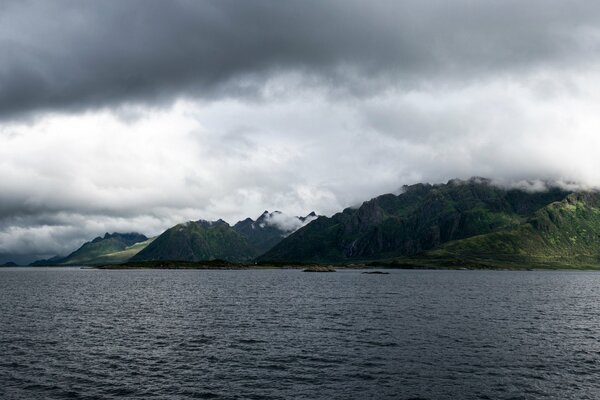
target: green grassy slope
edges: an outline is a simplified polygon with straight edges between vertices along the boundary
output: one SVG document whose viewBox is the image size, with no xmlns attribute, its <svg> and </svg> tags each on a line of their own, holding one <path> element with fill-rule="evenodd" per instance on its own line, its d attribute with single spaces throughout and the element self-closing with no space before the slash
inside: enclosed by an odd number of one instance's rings
<svg viewBox="0 0 600 400">
<path fill-rule="evenodd" d="M 37 260 L 29 265 L 49 266 L 47 265 L 94 265 L 120 263 L 126 261 L 149 244 L 152 240 L 143 235 L 136 233 L 107 233 L 102 237 L 98 237 L 89 242 L 84 243 L 81 247 L 65 257 L 61 257 L 57 256 L 47 260 Z"/>
<path fill-rule="evenodd" d="M 148 244 L 148 240 L 145 236 L 136 233 L 126 234 L 121 234 L 117 233 L 111 234 L 107 234 L 103 237 L 99 237 L 83 245 L 78 249 L 66 257 L 60 260 L 56 265 L 95 265 L 109 263 L 116 263 L 123 262 L 143 248 Z"/>
<path fill-rule="evenodd" d="M 495 232 L 450 242 L 417 256 L 395 259 L 391 264 L 431 267 L 516 268 L 600 268 L 600 195 L 596 193 L 575 193 L 569 195 L 562 201 L 552 203 L 542 208 L 521 224 Z"/>
<path fill-rule="evenodd" d="M 118 264 L 123 263 L 127 261 L 138 253 L 150 244 L 156 238 L 151 238 L 145 241 L 136 243 L 122 250 L 99 255 L 90 262 L 87 262 L 86 265 L 97 265 Z"/>
</svg>

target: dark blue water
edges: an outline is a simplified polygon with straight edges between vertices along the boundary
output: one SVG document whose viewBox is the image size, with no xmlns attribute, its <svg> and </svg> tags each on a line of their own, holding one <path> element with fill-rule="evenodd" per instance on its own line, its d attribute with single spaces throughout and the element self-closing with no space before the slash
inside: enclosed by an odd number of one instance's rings
<svg viewBox="0 0 600 400">
<path fill-rule="evenodd" d="M 410 399 L 595 399 L 600 398 L 600 273 L 578 272 L 394 271 L 389 275 L 365 275 L 356 270 L 322 274 L 287 270 L 221 271 L 117 271 L 17 268 L 0 270 L 0 399 L 110 399 L 114 398 L 163 399 L 221 398 L 226 399 Z"/>
</svg>

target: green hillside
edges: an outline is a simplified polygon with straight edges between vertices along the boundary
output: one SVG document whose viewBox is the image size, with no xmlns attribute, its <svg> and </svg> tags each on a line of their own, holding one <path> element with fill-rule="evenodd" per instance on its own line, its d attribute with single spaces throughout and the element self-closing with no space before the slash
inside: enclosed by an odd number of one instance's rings
<svg viewBox="0 0 600 400">
<path fill-rule="evenodd" d="M 214 221 L 205 221 L 201 221 L 179 224 L 169 229 L 159 236 L 148 246 L 131 258 L 131 262 L 165 260 L 198 261 L 219 259 L 236 262 L 247 261 L 256 256 L 255 250 L 242 235 L 233 230 L 231 226 L 222 220 Z"/>
<path fill-rule="evenodd" d="M 419 184 L 405 187 L 400 195 L 386 194 L 366 202 L 356 209 L 349 208 L 331 217 L 321 217 L 295 232 L 258 259 L 264 262 L 348 262 L 416 256 L 441 246 L 446 243 L 503 230 L 517 229 L 540 209 L 551 203 L 564 199 L 569 193 L 559 189 L 533 193 L 515 189 L 505 189 L 491 185 L 488 180 L 476 178 L 467 181 L 452 180 L 446 184 L 437 185 Z"/>
<path fill-rule="evenodd" d="M 122 250 L 113 252 L 109 252 L 105 254 L 100 255 L 94 259 L 92 263 L 88 264 L 98 265 L 113 264 L 119 264 L 127 261 L 138 253 L 150 244 L 156 238 L 151 238 L 144 241 L 136 243 Z"/>
<path fill-rule="evenodd" d="M 265 211 L 256 221 L 249 218 L 238 222 L 233 227 L 221 220 L 215 221 L 203 221 L 189 222 L 177 225 L 169 229 L 162 234 L 150 245 L 130 260 L 131 262 L 169 260 L 189 261 L 226 260 L 230 262 L 249 262 L 274 246 L 290 233 L 289 226 L 281 226 L 277 222 L 283 220 L 302 224 L 316 218 L 316 214 L 312 213 L 305 217 L 286 217 L 280 212 L 276 211 L 271 213 Z"/>
<path fill-rule="evenodd" d="M 98 237 L 89 242 L 84 243 L 81 247 L 65 257 L 57 257 L 47 260 L 38 260 L 30 265 L 94 265 L 119 263 L 124 262 L 148 245 L 152 240 L 141 234 L 137 233 L 107 233 L 102 237 Z"/>
<path fill-rule="evenodd" d="M 535 212 L 528 220 L 518 226 L 449 243 L 415 257 L 394 260 L 393 263 L 419 266 L 446 266 L 532 268 L 600 268 L 600 193 L 574 193 L 567 196 L 561 201 L 552 203 Z"/>
</svg>

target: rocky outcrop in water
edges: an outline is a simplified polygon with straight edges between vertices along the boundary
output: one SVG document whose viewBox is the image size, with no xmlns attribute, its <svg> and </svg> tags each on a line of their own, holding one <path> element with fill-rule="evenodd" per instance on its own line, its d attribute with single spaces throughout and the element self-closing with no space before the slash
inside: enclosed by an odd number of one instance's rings
<svg viewBox="0 0 600 400">
<path fill-rule="evenodd" d="M 312 266 L 307 268 L 306 268 L 302 271 L 305 272 L 336 272 L 335 268 L 332 266 Z"/>
</svg>

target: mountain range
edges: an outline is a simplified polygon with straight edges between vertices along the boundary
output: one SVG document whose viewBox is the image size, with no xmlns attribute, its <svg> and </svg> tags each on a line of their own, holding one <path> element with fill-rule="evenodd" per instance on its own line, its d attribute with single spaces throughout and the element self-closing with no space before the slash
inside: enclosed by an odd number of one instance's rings
<svg viewBox="0 0 600 400">
<path fill-rule="evenodd" d="M 166 260 L 199 261 L 205 261 L 218 259 L 235 262 L 249 262 L 265 252 L 278 243 L 296 229 L 316 218 L 314 212 L 304 217 L 285 217 L 279 210 L 272 213 L 266 211 L 255 221 L 248 218 L 231 226 L 223 220 L 211 221 L 200 220 L 195 222 L 191 221 L 177 225 L 169 229 L 156 238 L 152 243 L 131 258 L 131 262 Z"/>
<path fill-rule="evenodd" d="M 404 187 L 400 195 L 382 195 L 366 202 L 356 209 L 349 208 L 331 217 L 321 217 L 288 237 L 258 259 L 263 262 L 330 262 L 347 263 L 366 262 L 371 264 L 403 267 L 530 268 L 600 267 L 600 193 L 593 191 L 572 192 L 556 187 L 549 187 L 539 192 L 493 186 L 490 180 L 474 178 L 467 181 L 454 180 L 438 185 L 420 184 Z"/>
<path fill-rule="evenodd" d="M 205 261 L 219 259 L 234 262 L 249 262 L 265 252 L 295 230 L 318 217 L 313 212 L 304 217 L 289 217 L 278 211 L 272 212 L 265 211 L 256 221 L 248 218 L 231 226 L 223 220 L 212 221 L 200 220 L 187 222 L 175 225 L 156 237 L 150 238 L 138 233 L 107 233 L 102 237 L 98 237 L 89 242 L 84 243 L 81 247 L 65 257 L 56 256 L 50 259 L 36 261 L 29 265 L 36 266 L 59 265 L 87 265 L 118 264 L 128 261 L 136 262 L 141 261 L 171 260 L 188 261 Z"/>
<path fill-rule="evenodd" d="M 201 261 L 220 259 L 233 262 L 284 263 L 319 263 L 366 264 L 403 267 L 544 268 L 600 267 L 600 193 L 593 191 L 571 191 L 550 185 L 543 190 L 535 191 L 497 186 L 487 179 L 473 178 L 468 180 L 452 180 L 444 184 L 418 184 L 403 187 L 399 194 L 384 194 L 328 217 L 312 213 L 304 217 L 287 217 L 278 212 L 265 212 L 255 221 L 248 218 L 231 226 L 223 220 L 189 222 L 176 225 L 153 239 L 131 236 L 129 241 L 117 240 L 121 234 L 106 235 L 95 239 L 67 257 L 49 262 L 60 265 L 111 263 L 122 262 L 127 259 L 133 262 L 164 260 Z"/>
</svg>

